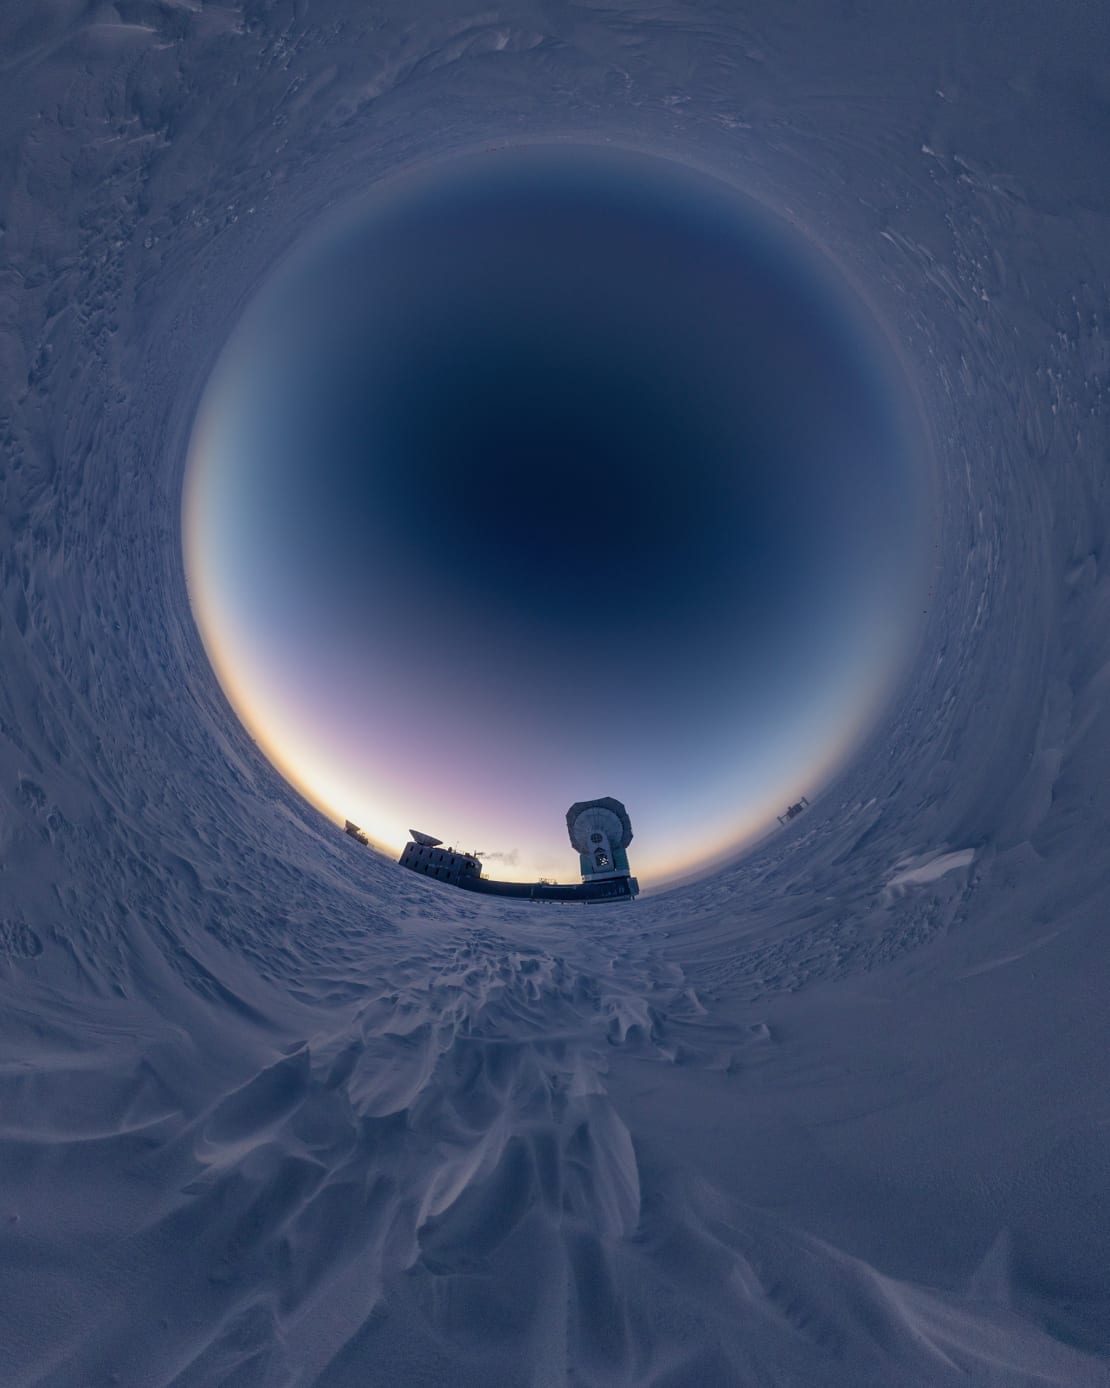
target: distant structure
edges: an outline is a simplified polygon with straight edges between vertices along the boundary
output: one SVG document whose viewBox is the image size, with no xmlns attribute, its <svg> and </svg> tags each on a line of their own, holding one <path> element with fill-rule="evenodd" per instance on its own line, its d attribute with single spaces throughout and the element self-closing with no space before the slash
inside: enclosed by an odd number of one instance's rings
<svg viewBox="0 0 1110 1388">
<path fill-rule="evenodd" d="M 799 802 L 789 805 L 784 814 L 777 816 L 778 821 L 781 825 L 795 818 L 803 812 L 803 810 L 809 807 L 809 803 L 807 798 L 802 796 Z"/>
<path fill-rule="evenodd" d="M 405 845 L 400 860 L 401 865 L 419 873 L 456 886 L 470 885 L 470 880 L 481 881 L 481 863 L 476 854 L 456 852 L 453 848 L 443 848 L 441 840 L 417 830 L 410 829 L 411 841 Z M 464 884 L 464 878 L 469 880 Z"/>
<path fill-rule="evenodd" d="M 582 881 L 597 884 L 603 881 L 631 880 L 626 849 L 633 836 L 630 820 L 623 804 L 610 797 L 586 802 L 577 802 L 567 811 L 566 820 L 571 845 L 579 852 Z"/>
<path fill-rule="evenodd" d="M 345 833 L 363 845 L 368 847 L 369 843 L 368 837 L 359 827 L 350 820 L 345 820 Z"/>
<path fill-rule="evenodd" d="M 481 872 L 481 855 L 476 852 L 466 853 L 443 847 L 442 840 L 410 828 L 411 840 L 403 849 L 399 864 L 411 870 L 465 890 L 506 897 L 534 900 L 591 902 L 634 899 L 638 892 L 638 881 L 631 875 L 626 851 L 633 834 L 628 814 L 621 802 L 609 797 L 573 805 L 567 813 L 567 825 L 571 843 L 579 853 L 582 882 L 562 884 L 545 879 L 530 883 L 505 882 L 488 878 Z"/>
</svg>

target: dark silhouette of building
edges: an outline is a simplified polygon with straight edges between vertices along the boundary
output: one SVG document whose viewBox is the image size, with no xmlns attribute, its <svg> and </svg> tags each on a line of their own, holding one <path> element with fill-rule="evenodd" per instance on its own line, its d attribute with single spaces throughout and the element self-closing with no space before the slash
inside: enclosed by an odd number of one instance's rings
<svg viewBox="0 0 1110 1388">
<path fill-rule="evenodd" d="M 809 807 L 809 803 L 807 798 L 803 796 L 800 801 L 790 805 L 783 815 L 776 816 L 780 825 L 792 820 L 803 812 L 803 810 Z"/>
<path fill-rule="evenodd" d="M 457 852 L 452 848 L 444 848 L 440 840 L 416 830 L 410 829 L 412 841 L 405 845 L 400 860 L 401 865 L 427 876 L 458 886 L 464 885 L 463 878 L 481 880 L 481 862 L 475 854 Z"/>
<path fill-rule="evenodd" d="M 442 841 L 420 831 L 410 830 L 411 839 L 402 852 L 400 864 L 411 870 L 466 890 L 505 897 L 533 900 L 594 902 L 608 900 L 631 900 L 638 894 L 638 882 L 630 873 L 626 849 L 632 837 L 631 823 L 623 804 L 610 797 L 599 800 L 575 803 L 567 813 L 569 840 L 579 853 L 582 882 L 562 884 L 544 879 L 529 883 L 498 881 L 482 875 L 480 855 L 443 847 Z"/>
</svg>

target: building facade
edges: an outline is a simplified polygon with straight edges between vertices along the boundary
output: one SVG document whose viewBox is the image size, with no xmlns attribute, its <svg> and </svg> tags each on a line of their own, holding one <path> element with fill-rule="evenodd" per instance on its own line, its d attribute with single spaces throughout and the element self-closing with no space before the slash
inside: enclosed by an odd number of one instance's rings
<svg viewBox="0 0 1110 1388">
<path fill-rule="evenodd" d="M 419 831 L 410 829 L 411 840 L 404 848 L 400 861 L 401 865 L 421 874 L 456 886 L 471 885 L 473 881 L 481 881 L 481 862 L 475 855 L 457 852 L 452 848 L 444 848 L 441 841 Z"/>
</svg>

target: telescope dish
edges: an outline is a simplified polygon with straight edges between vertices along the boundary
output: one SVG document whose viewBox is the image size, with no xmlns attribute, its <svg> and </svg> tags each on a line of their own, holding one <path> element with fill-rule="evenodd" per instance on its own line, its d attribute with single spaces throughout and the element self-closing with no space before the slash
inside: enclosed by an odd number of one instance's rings
<svg viewBox="0 0 1110 1388">
<path fill-rule="evenodd" d="M 566 820 L 571 844 L 581 854 L 590 854 L 597 840 L 591 840 L 591 834 L 605 835 L 614 850 L 626 848 L 633 836 L 630 820 L 623 804 L 611 796 L 586 802 L 576 802 L 567 812 Z"/>
</svg>

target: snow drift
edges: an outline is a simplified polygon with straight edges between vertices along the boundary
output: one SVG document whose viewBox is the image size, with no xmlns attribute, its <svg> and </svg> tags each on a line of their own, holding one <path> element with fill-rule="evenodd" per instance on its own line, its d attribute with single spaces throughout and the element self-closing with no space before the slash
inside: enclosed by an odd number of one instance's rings
<svg viewBox="0 0 1110 1388">
<path fill-rule="evenodd" d="M 3 1378 L 11 1387 L 408 1384 L 1095 1385 L 1110 1382 L 1106 896 L 1110 769 L 1107 536 L 1109 216 L 1104 11 L 1075 1 L 1041 13 L 908 5 L 874 13 L 793 2 L 772 12 L 523 5 L 466 17 L 426 7 L 201 5 L 119 0 L 105 10 L 50 2 L 9 10 L 1 31 L 0 294 L 0 1171 Z M 324 213 L 388 168 L 507 136 L 605 138 L 690 158 L 733 178 L 805 228 L 855 281 L 900 345 L 933 432 L 941 537 L 916 670 L 865 751 L 808 812 L 735 867 L 680 890 L 588 913 L 475 901 L 403 873 L 342 836 L 284 784 L 232 717 L 200 649 L 181 572 L 179 510 L 185 444 L 204 379 L 244 304 L 278 257 Z"/>
</svg>

